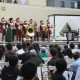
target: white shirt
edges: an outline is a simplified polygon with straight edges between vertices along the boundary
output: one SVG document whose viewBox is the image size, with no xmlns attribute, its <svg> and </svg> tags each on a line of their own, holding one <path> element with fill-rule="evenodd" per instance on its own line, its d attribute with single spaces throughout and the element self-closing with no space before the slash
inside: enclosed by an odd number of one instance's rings
<svg viewBox="0 0 80 80">
<path fill-rule="evenodd" d="M 26 1 L 24 0 L 20 0 L 20 4 L 26 4 Z"/>
<path fill-rule="evenodd" d="M 71 49 L 73 54 L 76 52 L 78 52 L 78 50 L 76 49 Z"/>
<path fill-rule="evenodd" d="M 22 49 L 18 50 L 16 53 L 18 54 L 22 54 L 26 52 Z"/>
</svg>

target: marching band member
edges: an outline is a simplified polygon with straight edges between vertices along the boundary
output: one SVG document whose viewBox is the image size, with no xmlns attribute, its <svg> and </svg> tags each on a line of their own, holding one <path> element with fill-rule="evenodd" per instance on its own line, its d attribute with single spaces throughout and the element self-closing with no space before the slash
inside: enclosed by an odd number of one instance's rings
<svg viewBox="0 0 80 80">
<path fill-rule="evenodd" d="M 23 32 L 24 34 L 23 29 L 24 22 L 22 21 L 20 21 L 21 33 L 21 37 L 23 38 L 24 36 Z"/>
<path fill-rule="evenodd" d="M 48 33 L 47 37 L 48 35 L 48 42 L 50 40 L 50 36 L 52 27 L 50 24 L 49 20 L 47 20 L 47 24 L 46 31 Z"/>
<path fill-rule="evenodd" d="M 21 29 L 22 29 L 20 25 L 20 19 L 19 16 L 16 20 L 15 26 L 17 31 L 17 42 L 19 37 L 19 41 L 21 41 L 22 32 Z"/>
<path fill-rule="evenodd" d="M 36 35 L 34 37 L 34 41 L 36 41 L 36 38 L 38 42 L 39 34 L 39 27 L 37 25 L 37 21 L 35 21 L 34 24 L 34 26 L 36 30 Z"/>
<path fill-rule="evenodd" d="M 42 19 L 40 22 L 40 27 L 41 37 L 41 41 L 45 41 L 45 27 Z"/>
<path fill-rule="evenodd" d="M 16 29 L 13 18 L 9 18 L 10 23 L 9 23 L 12 30 L 12 34 L 13 40 L 14 42 L 14 37 L 16 34 Z"/>
<path fill-rule="evenodd" d="M 2 41 L 4 41 L 4 39 L 6 32 L 6 28 L 7 22 L 5 22 L 5 18 L 3 17 L 1 20 L 0 24 L 1 26 L 2 37 Z"/>
<path fill-rule="evenodd" d="M 29 26 L 33 26 L 33 19 L 30 19 L 29 22 L 28 26 L 29 24 Z"/>
<path fill-rule="evenodd" d="M 23 38 L 25 36 L 26 32 L 28 26 L 27 21 L 24 21 L 23 28 Z"/>
<path fill-rule="evenodd" d="M 33 26 L 33 19 L 30 19 L 29 22 L 28 26 Z M 31 35 L 31 39 L 32 41 L 32 37 Z"/>
</svg>

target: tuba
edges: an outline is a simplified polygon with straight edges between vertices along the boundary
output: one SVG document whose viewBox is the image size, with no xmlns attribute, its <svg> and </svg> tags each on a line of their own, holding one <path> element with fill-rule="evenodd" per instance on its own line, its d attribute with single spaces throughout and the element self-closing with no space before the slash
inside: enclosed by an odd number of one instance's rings
<svg viewBox="0 0 80 80">
<path fill-rule="evenodd" d="M 51 80 L 51 76 L 50 71 L 48 65 L 44 64 L 41 64 L 41 70 L 42 80 Z"/>
<path fill-rule="evenodd" d="M 36 28 L 33 26 L 28 26 L 27 31 L 27 33 L 26 34 L 31 37 L 35 35 L 36 35 Z"/>
</svg>

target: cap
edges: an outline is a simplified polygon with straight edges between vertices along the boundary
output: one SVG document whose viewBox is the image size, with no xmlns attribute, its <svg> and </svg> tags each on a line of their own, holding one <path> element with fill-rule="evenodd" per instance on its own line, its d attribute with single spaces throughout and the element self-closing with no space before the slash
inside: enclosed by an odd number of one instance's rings
<svg viewBox="0 0 80 80">
<path fill-rule="evenodd" d="M 14 18 L 9 18 L 9 22 L 10 21 Z"/>
<path fill-rule="evenodd" d="M 24 23 L 27 23 L 27 20 L 25 20 Z"/>
<path fill-rule="evenodd" d="M 37 23 L 37 21 L 34 21 L 34 23 Z"/>
<path fill-rule="evenodd" d="M 31 22 L 33 19 L 30 19 Z"/>
<path fill-rule="evenodd" d="M 36 55 L 36 51 L 33 49 L 31 49 L 30 52 L 31 55 Z"/>
<path fill-rule="evenodd" d="M 39 22 L 42 23 L 44 21 L 42 20 Z"/>
<path fill-rule="evenodd" d="M 5 19 L 3 16 L 2 19 Z"/>
<path fill-rule="evenodd" d="M 19 17 L 15 20 L 18 21 L 16 20 L 21 19 Z"/>
<path fill-rule="evenodd" d="M 49 20 L 46 21 L 49 22 Z"/>
<path fill-rule="evenodd" d="M 46 51 L 46 49 L 47 48 L 43 47 L 42 46 L 41 51 Z"/>
</svg>

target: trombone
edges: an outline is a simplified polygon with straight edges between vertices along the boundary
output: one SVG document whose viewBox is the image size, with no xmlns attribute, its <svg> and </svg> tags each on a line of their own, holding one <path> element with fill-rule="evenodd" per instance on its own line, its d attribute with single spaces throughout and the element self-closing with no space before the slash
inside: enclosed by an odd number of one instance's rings
<svg viewBox="0 0 80 80">
<path fill-rule="evenodd" d="M 50 71 L 48 65 L 44 64 L 41 64 L 41 70 L 42 80 L 51 80 L 51 76 Z"/>
</svg>

